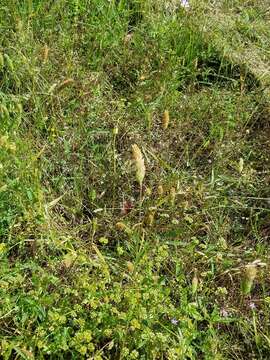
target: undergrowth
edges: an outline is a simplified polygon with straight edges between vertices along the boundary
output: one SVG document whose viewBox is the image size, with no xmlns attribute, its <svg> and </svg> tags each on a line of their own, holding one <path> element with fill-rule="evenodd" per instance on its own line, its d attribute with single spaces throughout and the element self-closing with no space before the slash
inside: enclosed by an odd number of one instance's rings
<svg viewBox="0 0 270 360">
<path fill-rule="evenodd" d="M 199 14 L 201 4 L 193 2 L 187 9 L 175 1 L 138 0 L 6 1 L 0 2 L 0 269 L 0 352 L 3 359 L 266 359 L 270 356 L 269 311 L 270 298 L 269 267 L 269 134 L 269 99 L 260 79 L 243 63 L 235 63 L 213 43 Z M 264 19 L 263 7 L 248 4 L 252 17 Z M 249 35 L 249 19 L 245 19 L 245 27 L 240 29 Z"/>
</svg>

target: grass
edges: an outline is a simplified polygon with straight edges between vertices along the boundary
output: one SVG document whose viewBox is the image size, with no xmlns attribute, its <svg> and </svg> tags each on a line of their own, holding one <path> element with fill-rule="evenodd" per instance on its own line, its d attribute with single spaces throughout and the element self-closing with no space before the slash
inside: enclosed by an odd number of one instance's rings
<svg viewBox="0 0 270 360">
<path fill-rule="evenodd" d="M 139 0 L 92 0 L 48 1 L 42 0 L 0 1 L 0 292 L 0 351 L 2 359 L 217 359 L 266 359 L 270 358 L 269 205 L 269 96 L 267 79 L 269 55 L 269 12 L 264 2 L 221 2 L 214 7 L 208 2 L 193 2 L 186 10 L 175 1 Z M 134 164 L 134 143 L 138 155 Z"/>
</svg>

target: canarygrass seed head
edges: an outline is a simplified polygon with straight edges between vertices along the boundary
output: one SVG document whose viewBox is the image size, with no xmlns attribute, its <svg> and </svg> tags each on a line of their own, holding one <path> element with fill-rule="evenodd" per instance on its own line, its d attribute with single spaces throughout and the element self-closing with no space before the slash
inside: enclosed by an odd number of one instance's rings
<svg viewBox="0 0 270 360">
<path fill-rule="evenodd" d="M 256 265 L 252 264 L 248 264 L 244 269 L 242 282 L 241 283 L 241 289 L 243 294 L 246 295 L 250 294 L 255 279 L 257 275 L 257 269 Z"/>
<path fill-rule="evenodd" d="M 244 161 L 242 157 L 239 159 L 239 163 L 238 168 L 240 175 L 243 171 L 244 167 Z"/>
<path fill-rule="evenodd" d="M 124 230 L 128 227 L 122 222 L 117 222 L 116 225 L 115 224 L 117 230 Z"/>
<path fill-rule="evenodd" d="M 159 185 L 157 189 L 158 195 L 161 195 L 159 196 L 163 195 L 164 191 L 163 186 L 161 185 Z"/>
<path fill-rule="evenodd" d="M 127 262 L 127 268 L 130 273 L 133 273 L 134 271 L 134 266 L 132 262 L 128 261 Z"/>
<path fill-rule="evenodd" d="M 136 168 L 136 177 L 138 184 L 139 182 L 140 187 L 142 187 L 143 181 L 145 176 L 146 170 L 142 153 L 139 147 L 135 144 L 133 144 L 132 147 L 132 152 L 133 158 Z"/>
<path fill-rule="evenodd" d="M 252 264 L 248 265 L 247 265 L 245 269 L 245 274 L 246 278 L 250 280 L 251 281 L 253 281 L 256 277 L 257 273 L 257 269 L 256 265 Z"/>
<path fill-rule="evenodd" d="M 46 63 L 48 59 L 49 52 L 49 48 L 46 44 L 44 47 L 43 54 L 43 63 Z"/>
<path fill-rule="evenodd" d="M 176 196 L 176 190 L 173 186 L 170 190 L 170 197 L 171 205 L 174 205 Z"/>
<path fill-rule="evenodd" d="M 199 281 L 197 275 L 197 271 L 195 271 L 192 281 L 192 293 L 193 295 L 197 292 L 198 286 Z"/>
<path fill-rule="evenodd" d="M 68 86 L 74 83 L 74 79 L 70 78 L 67 79 L 60 83 L 60 85 L 58 87 L 58 91 L 59 91 Z"/>
<path fill-rule="evenodd" d="M 147 225 L 150 227 L 153 225 L 154 221 L 154 215 L 153 213 L 149 213 L 146 220 Z"/>
<path fill-rule="evenodd" d="M 165 110 L 163 115 L 162 122 L 162 127 L 165 131 L 168 128 L 170 120 L 169 111 L 167 110 Z"/>
</svg>

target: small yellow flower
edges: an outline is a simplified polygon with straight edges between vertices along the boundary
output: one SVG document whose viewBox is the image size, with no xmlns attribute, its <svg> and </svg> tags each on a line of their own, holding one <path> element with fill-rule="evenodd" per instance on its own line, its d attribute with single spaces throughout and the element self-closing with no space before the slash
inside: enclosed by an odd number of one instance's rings
<svg viewBox="0 0 270 360">
<path fill-rule="evenodd" d="M 131 325 L 133 329 L 140 329 L 141 327 L 141 326 L 138 320 L 137 319 L 133 319 L 132 321 L 131 319 Z"/>
<path fill-rule="evenodd" d="M 119 131 L 119 129 L 116 125 L 113 129 L 113 135 L 116 135 L 114 136 L 118 135 Z"/>
<path fill-rule="evenodd" d="M 109 241 L 108 240 L 106 237 L 101 237 L 100 239 L 99 237 L 99 242 L 104 245 L 108 244 Z"/>
</svg>

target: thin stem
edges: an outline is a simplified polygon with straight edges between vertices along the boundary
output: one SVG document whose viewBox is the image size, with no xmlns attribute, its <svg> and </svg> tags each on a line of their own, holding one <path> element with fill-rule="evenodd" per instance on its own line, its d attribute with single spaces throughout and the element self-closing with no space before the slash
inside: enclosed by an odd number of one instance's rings
<svg viewBox="0 0 270 360">
<path fill-rule="evenodd" d="M 142 204 L 143 200 L 142 193 L 142 183 L 140 186 L 140 191 L 139 206 L 139 220 L 141 223 L 142 219 Z"/>
<path fill-rule="evenodd" d="M 116 185 L 116 139 L 117 133 L 114 128 L 113 135 L 113 208 L 115 208 L 115 203 Z"/>
</svg>

